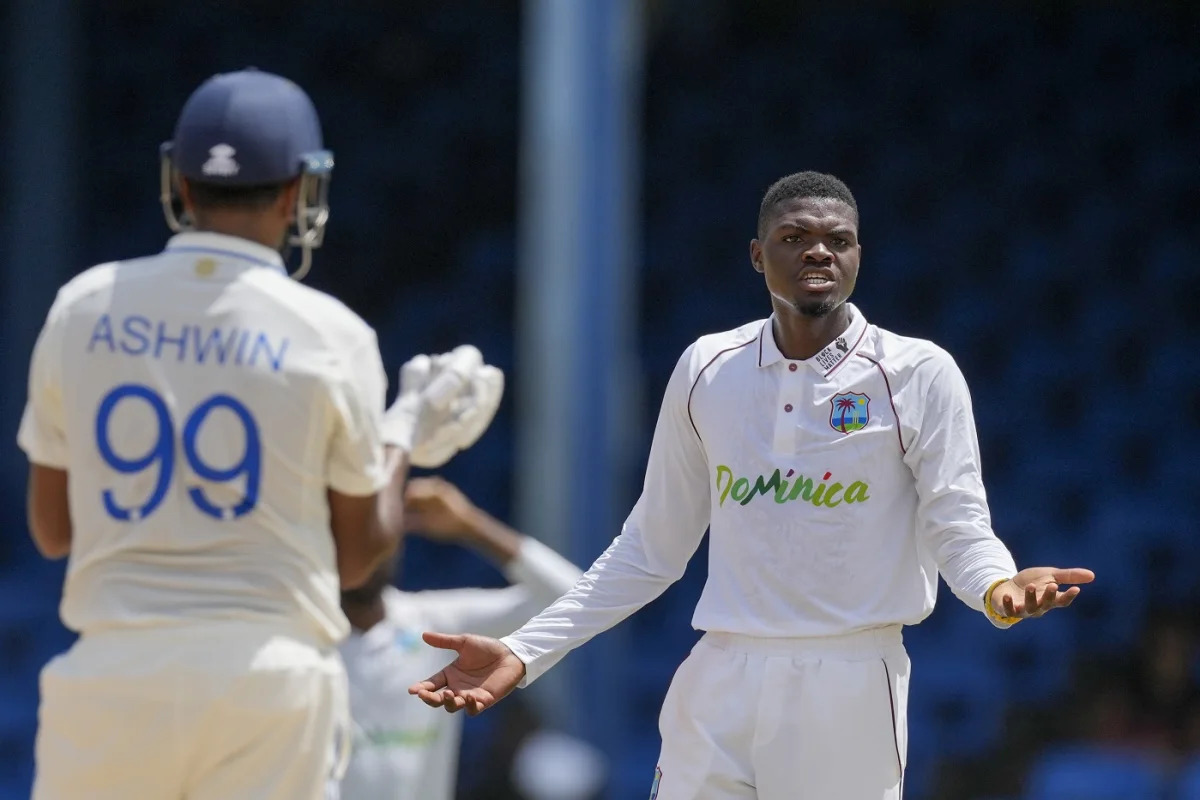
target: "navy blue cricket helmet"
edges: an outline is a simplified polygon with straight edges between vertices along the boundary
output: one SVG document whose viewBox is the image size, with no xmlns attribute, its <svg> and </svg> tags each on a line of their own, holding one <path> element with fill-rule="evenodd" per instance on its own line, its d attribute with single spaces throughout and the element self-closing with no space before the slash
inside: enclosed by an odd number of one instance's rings
<svg viewBox="0 0 1200 800">
<path fill-rule="evenodd" d="M 323 147 L 321 127 L 313 102 L 299 86 L 284 77 L 252 68 L 213 76 L 193 92 L 181 111 L 172 140 L 161 145 L 161 200 L 168 225 L 174 232 L 189 229 L 190 221 L 176 211 L 179 177 L 212 185 L 234 187 L 279 184 L 300 178 L 295 230 L 289 237 L 288 244 L 302 248 L 301 266 L 291 276 L 301 279 L 311 266 L 311 250 L 320 246 L 329 214 L 328 186 L 333 166 L 333 153 Z"/>
</svg>

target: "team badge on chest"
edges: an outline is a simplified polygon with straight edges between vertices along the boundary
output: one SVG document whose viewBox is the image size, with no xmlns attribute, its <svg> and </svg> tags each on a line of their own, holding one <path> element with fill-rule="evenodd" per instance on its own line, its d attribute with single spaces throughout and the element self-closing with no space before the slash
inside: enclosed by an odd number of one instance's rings
<svg viewBox="0 0 1200 800">
<path fill-rule="evenodd" d="M 867 395 L 860 393 L 838 393 L 831 398 L 830 426 L 837 432 L 845 434 L 865 428 L 869 420 L 869 407 L 870 399 Z"/>
</svg>

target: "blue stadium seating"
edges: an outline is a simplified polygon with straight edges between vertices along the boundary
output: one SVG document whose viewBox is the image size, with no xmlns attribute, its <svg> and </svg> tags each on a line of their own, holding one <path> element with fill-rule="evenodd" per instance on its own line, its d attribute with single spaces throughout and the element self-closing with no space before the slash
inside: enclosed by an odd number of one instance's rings
<svg viewBox="0 0 1200 800">
<path fill-rule="evenodd" d="M 1142 756 L 1099 748 L 1078 747 L 1062 749 L 1045 753 L 1034 767 L 1029 778 L 1029 784 L 1022 800 L 1139 800 L 1167 800 L 1168 782 L 1166 767 Z"/>
<path fill-rule="evenodd" d="M 1180 770 L 1171 794 L 1168 800 L 1200 800 L 1200 757 L 1184 765 Z"/>
</svg>

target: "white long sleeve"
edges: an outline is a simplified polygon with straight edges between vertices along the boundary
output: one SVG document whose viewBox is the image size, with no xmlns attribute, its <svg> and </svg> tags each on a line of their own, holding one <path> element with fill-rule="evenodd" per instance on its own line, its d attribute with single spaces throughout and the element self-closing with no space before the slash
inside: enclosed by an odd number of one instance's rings
<svg viewBox="0 0 1200 800">
<path fill-rule="evenodd" d="M 709 521 L 710 497 L 705 456 L 688 414 L 688 396 L 692 385 L 693 351 L 690 347 L 679 361 L 666 388 L 653 439 L 641 495 L 618 536 L 576 584 L 565 595 L 502 641 L 527 664 L 523 687 L 537 678 L 574 648 L 615 625 L 660 595 L 669 585 L 680 578 L 703 537 Z"/>
<path fill-rule="evenodd" d="M 994 534 L 982 479 L 980 454 L 969 389 L 955 361 L 943 351 L 936 351 L 932 357 L 915 368 L 901 398 L 902 437 L 908 442 L 904 459 L 914 475 L 918 497 L 916 533 L 924 545 L 933 555 L 940 572 L 955 595 L 974 610 L 984 611 L 983 597 L 991 582 L 1012 577 L 1017 570 L 1009 550 Z M 908 426 L 904 407 L 913 406 L 912 425 Z"/>
</svg>

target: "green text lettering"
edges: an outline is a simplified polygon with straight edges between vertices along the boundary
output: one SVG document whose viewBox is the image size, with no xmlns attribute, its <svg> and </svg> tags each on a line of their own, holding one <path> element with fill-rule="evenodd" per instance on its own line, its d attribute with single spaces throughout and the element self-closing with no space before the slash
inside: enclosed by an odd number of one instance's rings
<svg viewBox="0 0 1200 800">
<path fill-rule="evenodd" d="M 753 488 L 741 502 L 742 506 L 746 504 L 757 495 L 761 495 L 765 496 L 770 490 L 778 491 L 781 477 L 779 469 L 776 469 L 768 480 L 761 475 L 757 477 Z"/>
<path fill-rule="evenodd" d="M 827 507 L 832 508 L 842 503 L 842 498 L 834 499 L 836 494 L 841 491 L 843 488 L 842 484 L 836 482 L 831 485 L 825 495 L 824 504 Z"/>
<path fill-rule="evenodd" d="M 793 483 L 792 489 L 788 496 L 788 500 L 794 500 L 802 496 L 805 501 L 811 500 L 813 492 L 813 480 L 800 474 Z"/>
<path fill-rule="evenodd" d="M 719 505 L 723 505 L 725 501 L 733 482 L 733 477 L 731 469 L 725 465 L 718 465 L 716 472 L 716 487 L 720 495 Z M 724 488 L 722 490 L 722 479 L 723 475 L 726 480 Z"/>
<path fill-rule="evenodd" d="M 859 481 L 852 482 L 847 490 L 845 499 L 847 503 L 852 503 L 863 502 L 869 499 L 869 495 L 867 493 L 868 487 L 866 483 Z"/>
</svg>

